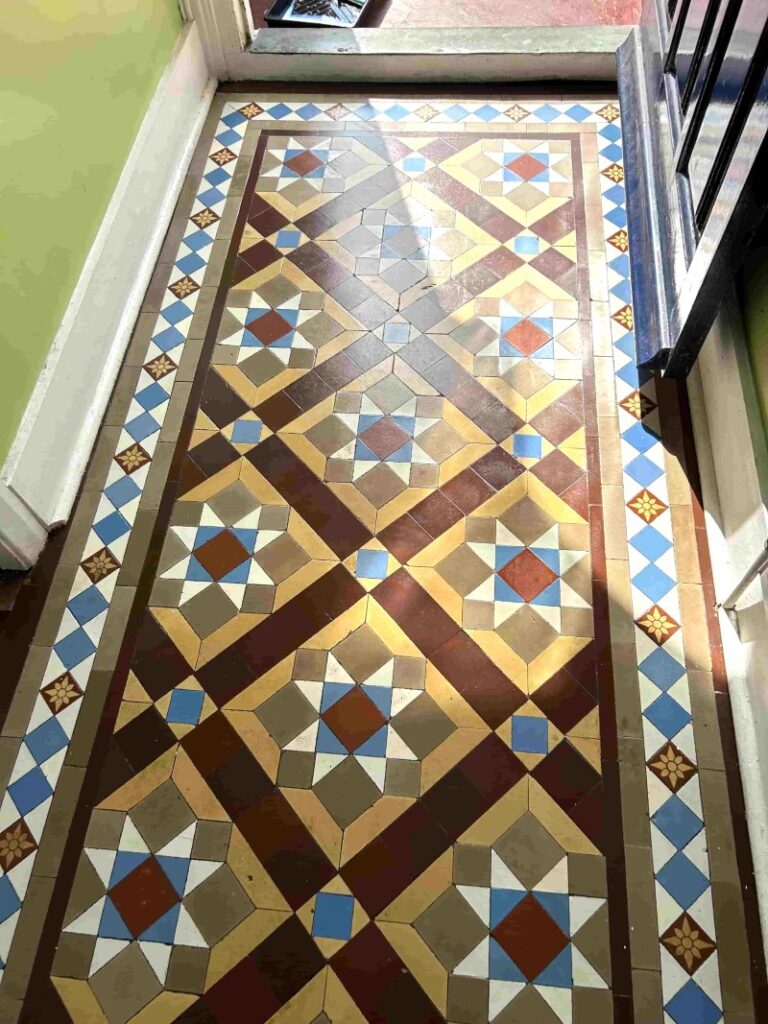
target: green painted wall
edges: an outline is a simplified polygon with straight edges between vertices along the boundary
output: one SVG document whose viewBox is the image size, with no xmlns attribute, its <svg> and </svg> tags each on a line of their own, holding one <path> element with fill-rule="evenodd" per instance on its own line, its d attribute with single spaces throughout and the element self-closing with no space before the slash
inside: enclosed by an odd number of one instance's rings
<svg viewBox="0 0 768 1024">
<path fill-rule="evenodd" d="M 760 246 L 752 249 L 746 258 L 742 279 L 742 296 L 747 339 L 764 423 L 768 431 L 768 246 Z"/>
<path fill-rule="evenodd" d="M 182 23 L 176 0 L 7 0 L 0 16 L 0 410 L 0 466 L 4 460 L 147 107 L 177 39 Z"/>
</svg>

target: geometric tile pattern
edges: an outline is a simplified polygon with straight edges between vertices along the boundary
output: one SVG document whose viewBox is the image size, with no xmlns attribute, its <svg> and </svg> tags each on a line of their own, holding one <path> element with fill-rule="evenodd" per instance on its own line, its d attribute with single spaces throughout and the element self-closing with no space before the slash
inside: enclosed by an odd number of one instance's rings
<svg viewBox="0 0 768 1024">
<path fill-rule="evenodd" d="M 176 499 L 160 528 L 150 600 L 132 624 L 121 702 L 112 693 L 109 741 L 50 976 L 70 1019 L 232 1020 L 247 997 L 257 1020 L 300 1020 L 603 1021 L 626 1001 L 629 933 L 622 935 L 623 853 L 613 845 L 618 818 L 606 565 L 596 419 L 617 413 L 651 836 L 665 1018 L 680 1024 L 723 1019 L 718 950 L 685 655 L 686 614 L 679 597 L 660 414 L 653 382 L 633 365 L 632 312 L 619 114 L 613 103 L 335 100 L 227 102 L 32 717 L 0 813 L 0 956 L 5 964 L 132 531 L 233 174 L 246 130 L 263 129 L 204 350 L 199 408 L 171 485 Z M 616 376 L 594 382 L 598 363 Z M 593 361 L 606 322 L 611 337 Z"/>
</svg>

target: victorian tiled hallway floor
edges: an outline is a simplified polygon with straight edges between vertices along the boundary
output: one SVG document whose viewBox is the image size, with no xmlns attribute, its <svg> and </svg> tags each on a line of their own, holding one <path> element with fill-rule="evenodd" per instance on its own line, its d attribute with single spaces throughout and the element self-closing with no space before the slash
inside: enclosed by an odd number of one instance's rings
<svg viewBox="0 0 768 1024">
<path fill-rule="evenodd" d="M 746 836 L 687 407 L 676 387 L 635 369 L 621 124 L 615 101 L 265 96 L 228 93 L 218 95 L 125 361 L 4 735 L 7 789 L 0 813 L 0 1017 L 39 1022 L 381 1024 L 598 1024 L 633 1021 L 702 1024 L 754 1021 L 761 958 Z"/>
</svg>

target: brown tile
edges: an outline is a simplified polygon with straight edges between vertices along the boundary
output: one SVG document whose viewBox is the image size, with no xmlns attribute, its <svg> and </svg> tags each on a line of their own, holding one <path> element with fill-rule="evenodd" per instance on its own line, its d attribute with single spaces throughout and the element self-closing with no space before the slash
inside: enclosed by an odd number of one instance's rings
<svg viewBox="0 0 768 1024">
<path fill-rule="evenodd" d="M 474 511 L 495 492 L 492 487 L 471 468 L 462 471 L 441 488 L 443 494 L 466 515 Z"/>
<path fill-rule="evenodd" d="M 422 652 L 429 657 L 460 629 L 405 569 L 401 569 L 373 589 L 372 595 L 395 620 Z"/>
<path fill-rule="evenodd" d="M 500 490 L 509 483 L 515 479 L 524 471 L 524 467 L 515 459 L 502 449 L 497 447 L 483 456 L 473 464 L 472 469 L 479 476 L 490 486 L 496 490 Z"/>
<path fill-rule="evenodd" d="M 402 563 L 406 562 L 430 543 L 432 538 L 410 515 L 406 514 L 378 533 L 378 538 L 391 553 Z"/>
<path fill-rule="evenodd" d="M 451 845 L 448 836 L 421 804 L 416 803 L 342 867 L 341 876 L 369 915 L 375 916 L 406 888 L 430 864 Z"/>
<path fill-rule="evenodd" d="M 370 533 L 363 525 L 342 503 L 298 458 L 277 436 L 272 436 L 249 452 L 247 458 L 269 481 L 281 494 L 288 504 L 295 508 L 340 558 L 344 558 L 371 539 Z"/>
<path fill-rule="evenodd" d="M 453 636 L 430 654 L 432 662 L 445 678 L 451 682 L 480 717 L 492 728 L 496 728 L 525 702 L 525 697 L 515 685 L 465 633 L 461 632 Z"/>
<path fill-rule="evenodd" d="M 410 513 L 411 517 L 432 537 L 437 538 L 463 518 L 461 511 L 441 492 L 437 491 L 415 506 Z"/>
</svg>

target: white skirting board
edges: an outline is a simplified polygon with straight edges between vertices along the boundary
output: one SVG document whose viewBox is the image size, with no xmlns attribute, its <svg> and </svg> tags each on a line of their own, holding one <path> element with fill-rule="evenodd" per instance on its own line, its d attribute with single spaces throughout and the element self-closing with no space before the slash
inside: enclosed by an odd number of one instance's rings
<svg viewBox="0 0 768 1024">
<path fill-rule="evenodd" d="M 768 450 L 743 329 L 735 303 L 728 303 L 721 311 L 689 378 L 688 388 L 701 481 L 709 546 L 717 601 L 725 600 L 762 549 L 768 534 Z M 768 858 L 764 855 L 768 842 L 768 690 L 764 684 L 768 673 L 768 580 L 764 577 L 756 579 L 739 600 L 734 621 L 722 610 L 719 616 L 753 862 L 763 938 L 768 944 Z"/>
<path fill-rule="evenodd" d="M 197 25 L 187 24 L 150 103 L 58 331 L 8 457 L 0 473 L 0 568 L 26 568 L 33 564 L 44 545 L 49 530 L 68 519 L 188 167 L 217 84 L 209 72 Z"/>
</svg>

